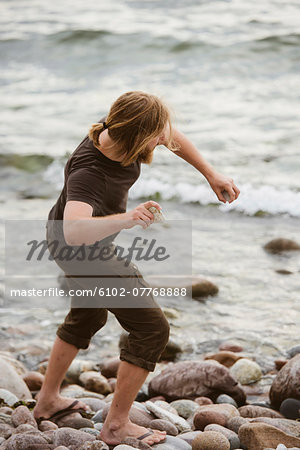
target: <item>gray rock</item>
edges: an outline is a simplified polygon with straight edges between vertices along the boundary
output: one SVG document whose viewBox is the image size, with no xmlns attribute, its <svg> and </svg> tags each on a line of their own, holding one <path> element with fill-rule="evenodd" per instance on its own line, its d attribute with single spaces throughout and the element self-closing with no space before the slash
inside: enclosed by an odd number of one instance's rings
<svg viewBox="0 0 300 450">
<path fill-rule="evenodd" d="M 118 446 L 114 447 L 114 450 L 130 450 L 135 448 L 129 445 L 123 444 L 119 444 Z"/>
<path fill-rule="evenodd" d="M 156 449 L 162 450 L 164 449 L 163 445 L 164 446 L 168 447 L 174 450 L 191 450 L 191 445 L 182 439 L 180 439 L 177 437 L 167 435 L 165 440 L 159 443 L 151 445 L 151 448 Z"/>
<path fill-rule="evenodd" d="M 99 430 L 98 432 L 98 430 L 94 428 L 84 427 L 79 430 L 90 434 L 96 437 L 99 436 L 100 432 Z"/>
<path fill-rule="evenodd" d="M 100 440 L 92 442 L 87 442 L 78 448 L 78 450 L 109 450 L 109 446 L 105 443 L 102 441 L 98 441 Z"/>
<path fill-rule="evenodd" d="M 89 397 L 83 397 L 78 399 L 81 400 L 81 401 L 91 408 L 92 411 L 96 412 L 102 409 L 105 405 L 105 401 L 97 398 Z"/>
<path fill-rule="evenodd" d="M 180 416 L 186 419 L 187 419 L 196 412 L 196 411 L 199 407 L 199 404 L 191 400 L 187 399 L 179 399 L 181 400 L 176 400 L 170 403 L 170 404 L 177 412 Z"/>
<path fill-rule="evenodd" d="M 228 395 L 226 394 L 222 394 L 217 397 L 216 402 L 218 404 L 227 403 L 232 405 L 238 408 L 238 406 L 234 399 Z"/>
<path fill-rule="evenodd" d="M 186 420 L 181 417 L 174 414 L 158 406 L 154 403 L 148 400 L 145 404 L 148 410 L 154 414 L 159 418 L 163 419 L 168 420 L 176 426 L 179 431 L 181 431 L 190 430 L 191 428 L 189 424 Z"/>
<path fill-rule="evenodd" d="M 119 445 L 114 447 L 114 450 L 128 450 L 133 449 L 135 448 L 129 445 L 123 444 L 119 444 Z"/>
<path fill-rule="evenodd" d="M 237 361 L 230 369 L 231 374 L 243 385 L 243 384 L 247 385 L 255 382 L 260 380 L 262 376 L 262 372 L 260 366 L 255 362 L 245 358 L 242 358 Z"/>
<path fill-rule="evenodd" d="M 300 353 L 300 344 L 299 344 L 295 346 L 294 346 L 288 350 L 287 351 L 288 356 L 289 358 L 293 358 L 295 356 Z"/>
<path fill-rule="evenodd" d="M 19 399 L 23 400 L 32 398 L 31 394 L 26 384 L 13 366 L 2 357 L 0 355 L 0 384 L 1 388 L 7 390 L 13 394 Z"/>
<path fill-rule="evenodd" d="M 1 423 L 3 424 L 7 424 L 12 425 L 11 416 L 12 415 L 1 413 L 0 414 L 0 425 Z"/>
<path fill-rule="evenodd" d="M 169 435 L 175 436 L 178 435 L 178 430 L 176 426 L 174 425 L 169 421 L 161 419 L 155 419 L 150 422 L 149 427 L 150 428 L 162 431 L 167 431 L 165 432 Z"/>
<path fill-rule="evenodd" d="M 3 439 L 8 439 L 11 435 L 14 429 L 13 427 L 7 424 L 0 424 L 0 437 L 5 438 Z"/>
<path fill-rule="evenodd" d="M 181 433 L 177 436 L 179 438 L 183 440 L 189 444 L 190 445 L 192 445 L 193 440 L 200 434 L 203 432 L 198 430 L 196 431 L 192 431 Z"/>
<path fill-rule="evenodd" d="M 39 435 L 39 430 L 33 426 L 25 423 L 26 424 L 21 424 L 14 429 L 12 434 L 22 433 L 31 432 L 37 432 Z"/>
<path fill-rule="evenodd" d="M 44 450 L 51 450 L 52 448 L 51 444 L 47 440 L 42 434 L 37 432 L 33 433 L 20 433 L 12 435 L 5 443 L 5 450 L 41 449 Z"/>
<path fill-rule="evenodd" d="M 18 397 L 6 389 L 0 389 L 0 400 L 3 400 L 8 406 L 12 406 L 15 403 L 19 401 Z"/>
<path fill-rule="evenodd" d="M 68 427 L 64 427 L 59 429 L 55 431 L 53 443 L 55 446 L 63 445 L 67 447 L 71 450 L 75 449 L 82 445 L 86 442 L 96 440 L 96 437 L 84 432 L 74 429 Z"/>
<path fill-rule="evenodd" d="M 228 420 L 226 426 L 229 429 L 233 431 L 238 434 L 239 428 L 243 425 L 249 423 L 249 420 L 243 417 L 237 416 L 238 417 L 233 417 Z"/>
</svg>

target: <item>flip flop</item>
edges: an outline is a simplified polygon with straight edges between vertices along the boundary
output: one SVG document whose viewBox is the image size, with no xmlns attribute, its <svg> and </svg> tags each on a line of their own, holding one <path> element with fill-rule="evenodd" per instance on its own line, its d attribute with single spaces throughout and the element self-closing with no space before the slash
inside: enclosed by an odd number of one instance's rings
<svg viewBox="0 0 300 450">
<path fill-rule="evenodd" d="M 83 417 L 90 418 L 94 415 L 94 413 L 90 413 L 85 410 L 86 409 L 80 408 L 74 408 L 79 402 L 79 400 L 74 400 L 69 406 L 58 411 L 48 418 L 42 417 L 37 418 L 36 421 L 38 425 L 43 421 L 46 420 L 51 421 L 55 423 L 60 419 L 68 415 L 76 412 L 80 413 Z"/>
<path fill-rule="evenodd" d="M 152 429 L 148 428 L 149 431 L 146 433 L 136 438 L 139 440 L 142 440 L 147 437 L 155 433 L 154 432 Z"/>
</svg>

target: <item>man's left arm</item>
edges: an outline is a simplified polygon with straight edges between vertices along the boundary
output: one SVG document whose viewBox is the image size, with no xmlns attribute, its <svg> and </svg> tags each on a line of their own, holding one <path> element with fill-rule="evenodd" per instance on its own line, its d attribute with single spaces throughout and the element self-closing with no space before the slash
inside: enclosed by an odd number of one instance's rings
<svg viewBox="0 0 300 450">
<path fill-rule="evenodd" d="M 200 171 L 207 180 L 220 201 L 226 203 L 226 199 L 223 195 L 222 191 L 226 191 L 230 198 L 229 203 L 233 202 L 234 200 L 238 198 L 240 191 L 234 183 L 233 179 L 217 172 L 215 170 L 203 157 L 192 142 L 182 133 L 173 127 L 172 132 L 172 138 L 178 148 L 174 153 L 179 156 Z"/>
</svg>

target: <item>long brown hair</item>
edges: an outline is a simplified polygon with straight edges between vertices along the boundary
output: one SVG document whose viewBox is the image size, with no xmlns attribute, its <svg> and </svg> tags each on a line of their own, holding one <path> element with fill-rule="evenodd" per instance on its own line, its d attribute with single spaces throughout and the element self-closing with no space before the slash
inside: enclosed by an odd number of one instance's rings
<svg viewBox="0 0 300 450">
<path fill-rule="evenodd" d="M 177 147 L 172 140 L 172 128 L 170 111 L 160 98 L 154 95 L 139 91 L 130 91 L 120 96 L 112 105 L 106 119 L 106 124 L 109 136 L 117 145 L 119 149 L 117 157 L 122 156 L 125 152 L 125 156 L 121 164 L 125 168 L 137 160 L 146 150 L 148 143 L 162 132 L 168 123 L 170 130 L 169 142 L 165 145 L 171 150 L 176 151 Z M 99 136 L 105 128 L 102 123 L 94 123 L 89 130 L 89 138 L 92 140 L 95 147 L 99 147 Z"/>
</svg>

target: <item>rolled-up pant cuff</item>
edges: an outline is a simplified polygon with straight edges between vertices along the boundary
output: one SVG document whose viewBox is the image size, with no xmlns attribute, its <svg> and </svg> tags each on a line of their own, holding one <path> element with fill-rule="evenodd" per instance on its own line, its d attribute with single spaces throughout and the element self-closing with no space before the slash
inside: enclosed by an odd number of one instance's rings
<svg viewBox="0 0 300 450">
<path fill-rule="evenodd" d="M 145 369 L 149 371 L 154 371 L 155 369 L 156 364 L 155 362 L 151 362 L 144 359 L 131 354 L 126 350 L 125 349 L 121 349 L 120 354 L 120 360 L 125 361 L 126 361 L 137 366 Z"/>
<path fill-rule="evenodd" d="M 80 337 L 76 336 L 75 335 L 70 333 L 63 328 L 59 327 L 56 332 L 57 336 L 64 341 L 72 345 L 73 345 L 79 349 L 86 349 L 88 348 L 90 343 L 90 339 Z"/>
</svg>

